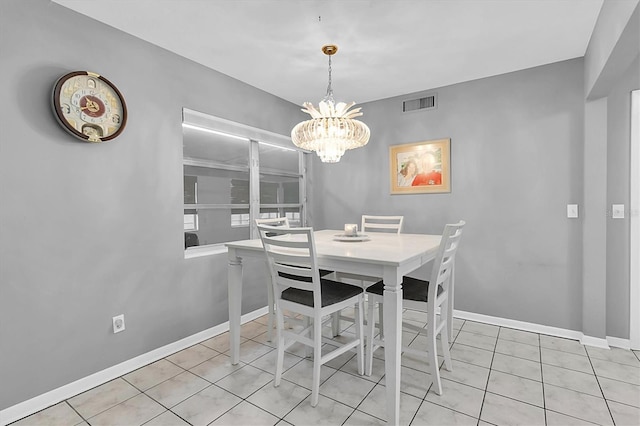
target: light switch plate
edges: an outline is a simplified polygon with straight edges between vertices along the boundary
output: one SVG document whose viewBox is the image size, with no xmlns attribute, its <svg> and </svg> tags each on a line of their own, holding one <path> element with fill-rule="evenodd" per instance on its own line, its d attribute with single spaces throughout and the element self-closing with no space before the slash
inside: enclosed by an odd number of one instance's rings
<svg viewBox="0 0 640 426">
<path fill-rule="evenodd" d="M 624 218 L 624 204 L 613 204 L 612 207 L 612 218 Z"/>
<path fill-rule="evenodd" d="M 578 218 L 578 205 L 576 204 L 568 204 L 567 207 L 567 217 L 570 218 Z"/>
</svg>

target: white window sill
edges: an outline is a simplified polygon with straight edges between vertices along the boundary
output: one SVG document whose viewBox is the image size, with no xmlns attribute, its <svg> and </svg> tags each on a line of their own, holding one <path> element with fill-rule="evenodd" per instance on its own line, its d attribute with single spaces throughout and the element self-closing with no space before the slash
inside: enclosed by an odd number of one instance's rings
<svg viewBox="0 0 640 426">
<path fill-rule="evenodd" d="M 220 254 L 227 254 L 227 247 L 223 244 L 214 244 L 210 245 L 191 247 L 185 250 L 184 255 L 186 259 L 208 256 Z"/>
</svg>

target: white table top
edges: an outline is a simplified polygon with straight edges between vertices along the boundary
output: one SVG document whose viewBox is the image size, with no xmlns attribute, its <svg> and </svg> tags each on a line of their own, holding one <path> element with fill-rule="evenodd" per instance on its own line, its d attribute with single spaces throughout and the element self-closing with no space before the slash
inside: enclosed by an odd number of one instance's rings
<svg viewBox="0 0 640 426">
<path fill-rule="evenodd" d="M 342 259 L 348 258 L 353 261 L 383 265 L 397 266 L 435 251 L 438 247 L 441 239 L 441 235 L 412 234 L 401 234 L 366 232 L 370 239 L 366 241 L 355 241 L 351 242 L 335 241 L 334 236 L 344 234 L 338 230 L 321 230 L 314 232 L 317 253 L 318 257 Z M 258 250 L 262 249 L 262 244 L 260 239 L 230 242 L 225 244 L 228 248 Z"/>
</svg>

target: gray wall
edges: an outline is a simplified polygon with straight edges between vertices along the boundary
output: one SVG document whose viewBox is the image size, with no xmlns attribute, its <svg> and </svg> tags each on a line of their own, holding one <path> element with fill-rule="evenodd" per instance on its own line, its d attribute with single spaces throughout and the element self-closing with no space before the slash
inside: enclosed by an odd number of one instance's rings
<svg viewBox="0 0 640 426">
<path fill-rule="evenodd" d="M 630 92 L 640 88 L 640 2 L 636 0 L 604 2 L 585 55 L 585 93 L 589 103 L 595 100 L 605 105 L 592 121 L 605 123 L 602 130 L 604 134 L 600 142 L 585 140 L 585 144 L 592 142 L 605 146 L 598 168 L 591 170 L 585 177 L 585 191 L 597 192 L 595 196 L 603 200 L 602 208 L 588 213 L 597 222 L 598 232 L 604 231 L 605 237 L 592 244 L 591 251 L 603 252 L 606 260 L 604 264 L 605 274 L 597 292 L 607 299 L 600 305 L 603 311 L 596 314 L 606 316 L 606 324 L 599 325 L 606 331 L 606 335 L 625 339 L 629 337 L 630 234 L 629 221 L 630 189 Z M 611 219 L 611 207 L 613 203 L 626 205 L 626 217 L 622 219 Z M 586 267 L 602 260 L 584 257 L 583 262 Z M 588 184 L 589 175 L 599 178 L 600 182 Z M 593 229 L 586 228 L 584 232 L 586 242 L 587 234 L 593 234 Z M 594 303 L 585 299 L 585 305 Z M 640 300 L 635 300 L 636 306 L 640 305 Z"/>
<path fill-rule="evenodd" d="M 584 108 L 582 58 L 437 89 L 439 109 L 425 112 L 401 113 L 402 100 L 416 98 L 422 93 L 363 104 L 363 120 L 370 126 L 372 138 L 365 148 L 347 152 L 342 162 L 332 165 L 314 164 L 315 191 L 324 194 L 323 202 L 315 205 L 314 218 L 316 226 L 339 228 L 346 222 L 358 222 L 361 214 L 405 214 L 405 232 L 440 233 L 446 223 L 464 219 L 467 223 L 457 263 L 456 309 L 575 330 L 581 330 L 581 221 L 566 219 L 566 203 L 582 203 L 583 120 Z M 451 138 L 452 193 L 446 194 L 389 195 L 389 146 L 439 138 Z"/>
<path fill-rule="evenodd" d="M 185 260 L 182 215 L 182 107 L 186 107 L 286 135 L 302 117 L 299 107 L 45 0 L 1 0 L 0 5 L 0 86 L 4 100 L 0 105 L 0 179 L 2 202 L 0 213 L 0 356 L 0 410 L 228 320 L 226 255 Z M 56 79 L 72 70 L 88 70 L 101 73 L 119 87 L 126 99 L 130 118 L 122 136 L 108 143 L 90 144 L 73 139 L 55 122 L 49 100 Z M 244 313 L 266 306 L 266 292 L 258 268 L 249 268 L 243 308 Z M 111 330 L 111 317 L 124 312 L 127 330 L 114 336 Z"/>
<path fill-rule="evenodd" d="M 630 240 L 630 178 L 630 141 L 631 91 L 640 89 L 640 59 L 636 54 L 636 59 L 628 69 L 620 76 L 607 97 L 607 211 L 607 238 L 606 242 L 607 256 L 607 289 L 606 293 L 607 305 L 607 335 L 625 338 L 629 337 L 629 324 Z M 610 214 L 611 204 L 625 204 L 625 219 L 612 219 Z M 640 46 L 640 35 L 637 42 Z"/>
</svg>

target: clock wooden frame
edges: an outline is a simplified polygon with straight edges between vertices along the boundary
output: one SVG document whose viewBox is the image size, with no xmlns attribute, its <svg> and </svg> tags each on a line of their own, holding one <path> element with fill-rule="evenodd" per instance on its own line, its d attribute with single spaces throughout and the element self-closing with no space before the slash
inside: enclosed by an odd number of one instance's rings
<svg viewBox="0 0 640 426">
<path fill-rule="evenodd" d="M 65 130 L 74 136 L 86 142 L 100 142 L 112 140 L 121 134 L 125 127 L 127 120 L 127 107 L 123 96 L 116 86 L 103 76 L 92 72 L 84 71 L 74 71 L 60 77 L 54 86 L 52 97 L 53 108 L 57 120 Z"/>
</svg>

